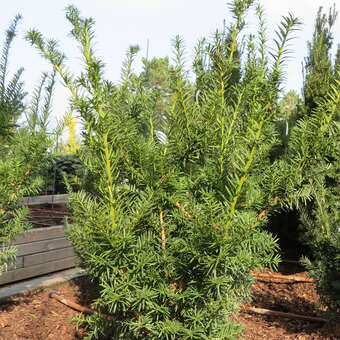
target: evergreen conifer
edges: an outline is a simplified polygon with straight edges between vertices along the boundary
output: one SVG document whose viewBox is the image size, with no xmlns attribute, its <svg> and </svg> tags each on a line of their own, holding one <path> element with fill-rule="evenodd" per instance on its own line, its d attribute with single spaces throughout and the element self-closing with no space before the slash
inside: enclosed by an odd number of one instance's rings
<svg viewBox="0 0 340 340">
<path fill-rule="evenodd" d="M 9 264 L 14 264 L 16 257 L 16 248 L 10 245 L 10 241 L 19 233 L 31 226 L 26 221 L 27 210 L 21 202 L 21 198 L 38 192 L 42 184 L 42 180 L 38 175 L 46 160 L 46 151 L 48 144 L 48 139 L 46 133 L 46 127 L 54 82 L 53 77 L 47 80 L 48 76 L 44 75 L 41 83 L 35 91 L 31 106 L 27 113 L 26 126 L 17 122 L 25 110 L 23 102 L 25 94 L 21 77 L 23 69 L 19 69 L 9 81 L 7 81 L 9 55 L 11 44 L 16 33 L 16 26 L 21 18 L 18 14 L 13 21 L 6 33 L 6 39 L 2 51 L 0 63 L 0 189 L 0 274 L 7 269 Z M 46 92 L 42 106 L 40 106 L 42 94 Z M 48 84 L 45 91 L 43 87 L 46 80 Z"/>
<path fill-rule="evenodd" d="M 316 281 L 323 304 L 328 306 L 332 311 L 340 312 L 340 183 L 340 93 L 340 78 L 339 49 L 338 49 L 334 64 L 330 55 L 333 38 L 331 30 L 337 17 L 337 13 L 334 7 L 330 9 L 328 17 L 324 14 L 321 7 L 317 14 L 313 39 L 309 44 L 304 87 L 305 101 L 302 113 L 304 118 L 299 121 L 294 133 L 299 135 L 298 139 L 300 146 L 296 143 L 290 145 L 295 154 L 306 155 L 300 159 L 299 167 L 304 180 L 300 184 L 299 188 L 310 195 L 310 199 L 299 207 L 303 232 L 303 239 L 311 249 L 311 259 L 304 258 L 305 263 Z"/>
<path fill-rule="evenodd" d="M 334 5 L 329 11 L 328 17 L 324 12 L 322 7 L 319 8 L 316 18 L 315 23 L 313 38 L 307 45 L 308 49 L 308 55 L 305 59 L 304 68 L 304 73 L 305 77 L 304 82 L 303 91 L 306 109 L 309 114 L 315 109 L 319 100 L 326 97 L 330 88 L 334 74 L 334 70 L 330 56 L 331 49 L 333 44 L 333 38 L 332 29 L 337 17 L 337 12 Z"/>
<path fill-rule="evenodd" d="M 103 318 L 97 313 L 81 320 L 89 326 L 88 338 L 137 339 L 238 339 L 242 328 L 230 319 L 241 303 L 250 299 L 250 288 L 253 282 L 251 270 L 264 267 L 275 267 L 278 263 L 276 239 L 260 228 L 266 223 L 268 209 L 278 203 L 277 193 L 283 190 L 276 181 L 279 165 L 272 161 L 271 154 L 279 142 L 276 122 L 280 111 L 277 104 L 282 73 L 281 68 L 287 52 L 286 43 L 300 22 L 291 15 L 284 17 L 277 33 L 277 50 L 272 56 L 272 64 L 267 60 L 264 37 L 257 43 L 250 39 L 248 46 L 249 58 L 241 69 L 237 55 L 239 35 L 245 24 L 244 14 L 253 4 L 254 0 L 234 0 L 230 6 L 234 19 L 226 40 L 219 36 L 202 51 L 198 50 L 195 65 L 197 79 L 204 77 L 210 82 L 208 87 L 201 80 L 192 85 L 186 76 L 183 58 L 183 41 L 177 36 L 174 42 L 176 64 L 171 68 L 169 105 L 164 108 L 165 126 L 159 127 L 155 118 L 157 111 L 157 101 L 150 91 L 131 72 L 131 65 L 138 48 L 131 47 L 126 59 L 121 85 L 116 86 L 104 78 L 104 63 L 93 54 L 93 19 L 82 18 L 75 7 L 68 7 L 66 17 L 72 25 L 71 33 L 81 48 L 86 70 L 79 76 L 71 75 L 64 63 L 64 57 L 54 40 L 47 40 L 36 30 L 28 31 L 27 38 L 53 65 L 72 94 L 71 105 L 81 116 L 85 133 L 80 159 L 91 174 L 90 185 L 71 195 L 69 201 L 73 214 L 73 227 L 68 233 L 90 278 L 98 287 L 97 311 L 111 314 L 111 318 Z M 156 134 L 157 129 L 166 133 L 166 143 L 160 142 Z M 202 65 L 202 53 L 206 55 L 209 71 L 196 66 Z M 239 70 L 242 76 L 234 81 L 235 70 Z M 258 55 L 256 45 L 264 53 Z"/>
</svg>

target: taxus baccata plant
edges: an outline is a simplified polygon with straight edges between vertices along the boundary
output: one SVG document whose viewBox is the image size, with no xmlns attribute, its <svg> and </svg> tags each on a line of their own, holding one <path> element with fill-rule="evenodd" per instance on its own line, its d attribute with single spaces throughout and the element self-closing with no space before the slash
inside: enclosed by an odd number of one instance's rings
<svg viewBox="0 0 340 340">
<path fill-rule="evenodd" d="M 34 93 L 31 106 L 25 110 L 23 102 L 25 93 L 21 79 L 22 69 L 18 70 L 11 79 L 7 82 L 9 55 L 11 44 L 15 36 L 17 25 L 21 17 L 16 16 L 6 33 L 6 38 L 2 51 L 0 63 L 0 189 L 0 274 L 7 269 L 9 265 L 16 261 L 16 248 L 10 245 L 10 241 L 19 233 L 30 226 L 25 220 L 27 209 L 23 207 L 21 200 L 23 196 L 31 195 L 38 192 L 43 182 L 38 173 L 45 163 L 48 140 L 46 133 L 46 128 L 49 112 L 54 81 L 54 77 L 45 75 Z M 25 123 L 18 121 L 25 112 L 27 118 Z"/>
<path fill-rule="evenodd" d="M 339 158 L 340 142 L 339 108 L 340 104 L 340 71 L 336 70 L 337 79 L 333 79 L 330 83 L 327 96 L 319 100 L 315 109 L 304 118 L 298 120 L 292 132 L 291 138 L 288 144 L 287 161 L 291 170 L 287 170 L 287 178 L 291 178 L 287 183 L 287 197 L 291 197 L 290 204 L 297 207 L 300 214 L 303 230 L 303 239 L 311 250 L 312 260 L 304 259 L 304 262 L 317 283 L 319 292 L 322 298 L 322 303 L 328 306 L 333 310 L 340 312 L 340 289 L 339 285 L 340 273 L 339 190 L 340 184 L 339 180 L 340 166 Z"/>
<path fill-rule="evenodd" d="M 66 16 L 72 27 L 71 34 L 81 48 L 86 69 L 77 77 L 66 68 L 65 59 L 54 40 L 47 40 L 36 30 L 28 31 L 27 38 L 55 68 L 71 92 L 71 106 L 82 117 L 84 144 L 81 149 L 81 160 L 92 176 L 86 190 L 71 194 L 69 201 L 73 214 L 73 225 L 69 235 L 91 280 L 96 284 L 99 297 L 95 302 L 97 313 L 81 320 L 88 325 L 88 338 L 135 339 L 237 339 L 243 328 L 230 319 L 240 304 L 250 299 L 250 288 L 253 282 L 251 270 L 265 266 L 275 267 L 279 260 L 276 241 L 270 234 L 260 230 L 266 222 L 268 208 L 277 203 L 276 167 L 271 162 L 271 152 L 278 142 L 275 126 L 278 112 L 277 101 L 282 74 L 281 69 L 286 53 L 286 42 L 299 23 L 293 16 L 284 17 L 277 33 L 277 50 L 271 57 L 266 53 L 262 14 L 259 15 L 262 32 L 258 43 L 253 36 L 249 40 L 246 64 L 242 67 L 234 58 L 238 47 L 239 35 L 245 25 L 244 16 L 255 1 L 235 0 L 230 6 L 235 22 L 228 28 L 230 40 L 221 47 L 220 39 L 206 46 L 198 45 L 195 67 L 197 79 L 207 78 L 210 86 L 189 83 L 184 67 L 182 41 L 178 36 L 174 41 L 175 62 L 169 75 L 169 103 L 163 110 L 165 124 L 158 125 L 158 98 L 131 73 L 132 62 L 138 49 L 131 46 L 124 63 L 122 82 L 116 86 L 104 78 L 104 63 L 94 55 L 93 46 L 94 35 L 93 20 L 81 17 L 78 10 L 72 6 L 67 8 Z M 242 75 L 238 81 L 230 82 L 230 78 L 238 66 Z M 166 134 L 166 142 L 158 140 L 157 130 Z M 101 318 L 100 311 L 109 314 L 110 318 Z M 204 65 L 200 59 L 203 55 L 209 60 Z"/>
<path fill-rule="evenodd" d="M 321 99 L 325 98 L 329 92 L 334 76 L 335 70 L 340 64 L 340 60 L 337 57 L 334 64 L 330 55 L 334 39 L 332 30 L 337 18 L 338 14 L 334 5 L 329 11 L 328 15 L 324 13 L 322 7 L 319 8 L 315 22 L 314 31 L 312 40 L 307 43 L 308 53 L 303 66 L 304 80 L 303 92 L 305 104 L 304 114 L 310 114 L 316 107 Z M 336 55 L 340 56 L 340 47 Z"/>
<path fill-rule="evenodd" d="M 328 306 L 331 311 L 340 313 L 340 58 L 340 48 L 338 48 L 337 57 L 333 63 L 330 53 L 333 39 L 332 30 L 337 14 L 334 7 L 329 12 L 328 16 L 324 14 L 321 7 L 317 14 L 313 39 L 308 45 L 308 55 L 306 59 L 304 89 L 304 109 L 301 113 L 302 119 L 298 121 L 289 146 L 289 157 L 293 159 L 296 166 L 299 185 L 298 189 L 304 192 L 308 200 L 304 202 L 298 202 L 303 233 L 303 239 L 311 250 L 311 259 L 306 258 L 303 260 L 317 284 L 322 304 Z"/>
<path fill-rule="evenodd" d="M 55 194 L 65 194 L 67 191 L 67 185 L 70 185 L 73 191 L 77 191 L 79 187 L 81 181 L 84 185 L 87 178 L 86 172 L 83 165 L 77 157 L 77 153 L 73 154 L 69 154 L 59 153 L 51 156 L 51 164 L 44 175 L 46 183 Z"/>
</svg>

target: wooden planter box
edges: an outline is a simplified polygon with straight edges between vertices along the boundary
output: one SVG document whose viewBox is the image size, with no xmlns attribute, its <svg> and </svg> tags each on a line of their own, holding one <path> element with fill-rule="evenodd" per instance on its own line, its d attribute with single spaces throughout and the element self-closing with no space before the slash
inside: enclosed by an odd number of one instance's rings
<svg viewBox="0 0 340 340">
<path fill-rule="evenodd" d="M 47 195 L 31 197 L 24 197 L 22 200 L 23 203 L 28 206 L 31 206 L 43 204 L 52 204 L 65 203 L 67 202 L 68 194 L 59 194 L 57 195 Z"/>
<path fill-rule="evenodd" d="M 11 266 L 8 271 L 3 273 L 0 277 L 0 285 L 6 284 L 34 277 L 43 275 L 70 268 L 75 267 L 77 258 L 72 246 L 66 238 L 64 226 L 59 225 L 50 227 L 35 228 L 20 234 L 11 243 L 17 247 L 17 254 L 16 265 Z M 23 198 L 24 203 L 29 206 L 33 205 L 49 203 L 49 204 L 66 202 L 67 195 L 48 195 L 44 196 Z"/>
<path fill-rule="evenodd" d="M 32 229 L 18 235 L 11 244 L 17 246 L 17 255 L 16 266 L 10 267 L 8 271 L 3 273 L 0 277 L 0 285 L 14 282 L 46 274 L 65 269 L 75 267 L 76 263 L 76 256 L 73 247 L 66 238 L 64 226 L 57 226 Z"/>
</svg>

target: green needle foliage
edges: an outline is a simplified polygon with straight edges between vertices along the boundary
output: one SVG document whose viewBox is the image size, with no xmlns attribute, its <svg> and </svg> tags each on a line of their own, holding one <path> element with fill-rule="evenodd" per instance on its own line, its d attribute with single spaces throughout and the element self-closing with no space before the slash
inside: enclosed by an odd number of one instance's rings
<svg viewBox="0 0 340 340">
<path fill-rule="evenodd" d="M 330 83 L 327 96 L 319 100 L 316 107 L 308 117 L 298 120 L 292 132 L 292 137 L 288 144 L 288 156 L 293 170 L 295 166 L 295 180 L 287 184 L 287 189 L 293 189 L 290 202 L 295 202 L 301 213 L 301 219 L 305 232 L 305 240 L 312 250 L 313 262 L 307 261 L 311 274 L 315 278 L 325 303 L 339 312 L 340 302 L 340 292 L 339 288 L 340 270 L 339 196 L 339 182 L 340 164 L 339 160 L 340 134 L 339 114 L 340 100 L 340 81 L 336 79 Z"/>
<path fill-rule="evenodd" d="M 260 229 L 267 221 L 267 213 L 270 207 L 278 205 L 277 195 L 284 190 L 276 180 L 280 167 L 271 155 L 279 143 L 276 121 L 280 113 L 277 102 L 282 74 L 281 68 L 287 52 L 285 45 L 300 22 L 292 16 L 284 17 L 277 33 L 277 51 L 271 55 L 267 53 L 263 36 L 257 41 L 249 39 L 247 60 L 242 68 L 237 53 L 239 36 L 245 24 L 244 15 L 255 1 L 249 0 L 234 0 L 230 6 L 234 17 L 234 24 L 230 26 L 227 39 L 218 36 L 205 46 L 199 46 L 195 66 L 197 82 L 193 84 L 188 80 L 184 62 L 183 41 L 178 37 L 174 38 L 175 64 L 170 69 L 167 102 L 162 108 L 165 123 L 159 124 L 159 98 L 148 84 L 131 73 L 132 62 L 138 49 L 134 46 L 129 49 L 124 65 L 121 84 L 116 86 L 104 78 L 104 64 L 93 53 L 94 28 L 92 19 L 83 18 L 74 6 L 67 7 L 66 17 L 72 26 L 71 34 L 81 48 L 85 69 L 78 77 L 66 68 L 64 54 L 59 51 L 56 41 L 44 39 L 41 33 L 35 30 L 28 31 L 27 38 L 54 67 L 72 93 L 71 106 L 81 117 L 84 129 L 84 144 L 80 152 L 82 162 L 90 174 L 86 187 L 70 196 L 69 203 L 73 213 L 73 225 L 69 235 L 91 279 L 96 284 L 99 297 L 96 301 L 97 314 L 80 319 L 88 325 L 88 338 L 135 339 L 236 339 L 241 335 L 242 327 L 231 320 L 239 305 L 250 298 L 250 288 L 253 282 L 251 270 L 264 267 L 275 267 L 278 263 L 276 239 Z M 166 135 L 166 143 L 158 138 L 159 130 Z M 112 315 L 108 319 L 100 316 L 100 312 Z M 240 77 L 235 80 L 235 69 L 239 71 Z"/>
<path fill-rule="evenodd" d="M 319 100 L 326 97 L 329 91 L 335 71 L 335 67 L 333 67 L 330 54 L 333 43 L 333 38 L 332 29 L 336 21 L 337 13 L 334 5 L 329 11 L 328 17 L 324 12 L 322 7 L 319 8 L 316 18 L 313 37 L 312 41 L 308 42 L 308 55 L 305 59 L 304 72 L 305 77 L 303 91 L 305 102 L 307 112 L 311 113 L 313 109 L 315 109 Z"/>
<path fill-rule="evenodd" d="M 21 15 L 17 15 L 6 32 L 6 38 L 1 52 L 0 67 L 0 136 L 4 136 L 10 133 L 15 126 L 15 122 L 23 112 L 24 109 L 23 100 L 26 94 L 23 88 L 23 84 L 21 80 L 21 76 L 23 71 L 23 68 L 18 69 L 10 80 L 7 82 L 8 72 L 9 54 L 12 43 L 15 36 L 18 23 L 21 19 Z"/>
<path fill-rule="evenodd" d="M 168 111 L 171 100 L 171 88 L 170 75 L 172 68 L 169 63 L 169 57 L 163 58 L 154 58 L 150 61 L 144 58 L 142 60 L 144 68 L 143 72 L 139 75 L 139 79 L 144 90 L 152 93 L 153 102 L 155 114 L 153 118 L 157 127 L 164 131 L 166 128 L 166 123 L 165 119 Z M 146 126 L 146 134 L 148 130 Z"/>
<path fill-rule="evenodd" d="M 308 43 L 308 57 L 306 58 L 304 86 L 304 103 L 300 102 L 294 93 L 288 93 L 282 102 L 289 110 L 284 118 L 293 123 L 287 136 L 281 136 L 282 146 L 274 151 L 274 161 L 271 168 L 274 175 L 277 195 L 277 203 L 288 209 L 295 209 L 299 212 L 302 229 L 302 239 L 309 248 L 311 257 L 302 259 L 317 284 L 322 304 L 329 307 L 329 311 L 340 313 L 340 247 L 339 212 L 340 164 L 339 160 L 340 144 L 340 84 L 339 49 L 334 64 L 330 55 L 330 50 L 332 43 L 332 34 L 331 29 L 334 24 L 337 14 L 333 7 L 328 17 L 322 13 L 322 8 L 318 11 L 316 20 L 315 29 L 312 42 Z M 275 212 L 276 204 L 268 209 Z M 263 179 L 270 182 L 270 177 Z M 293 102 L 297 104 L 293 110 Z"/>
<path fill-rule="evenodd" d="M 303 259 L 315 280 L 324 305 L 328 306 L 330 310 L 340 313 L 340 194 L 340 77 L 339 50 L 334 64 L 330 55 L 330 50 L 332 43 L 332 34 L 331 30 L 337 16 L 334 6 L 327 17 L 320 8 L 317 15 L 313 39 L 309 45 L 309 54 L 307 58 L 305 84 L 304 83 L 305 105 L 303 112 L 303 119 L 299 120 L 294 131 L 295 144 L 292 140 L 290 147 L 293 152 L 292 156 L 298 169 L 297 178 L 301 178 L 299 189 L 303 191 L 310 197 L 307 203 L 300 205 L 301 221 L 304 233 L 304 240 L 311 249 L 311 259 Z"/>
<path fill-rule="evenodd" d="M 25 108 L 23 102 L 25 94 L 21 80 L 22 69 L 16 72 L 11 80 L 7 81 L 9 53 L 11 44 L 14 37 L 20 16 L 16 16 L 6 33 L 6 38 L 0 59 L 0 189 L 0 274 L 7 269 L 9 265 L 16 261 L 16 248 L 10 245 L 10 241 L 19 233 L 30 226 L 25 220 L 27 212 L 21 201 L 22 197 L 37 193 L 42 185 L 42 180 L 38 175 L 39 170 L 44 166 L 48 141 L 46 133 L 46 128 L 54 81 L 54 77 L 44 75 L 43 79 L 34 94 L 31 107 L 27 114 L 26 127 L 21 123 L 20 129 L 18 121 Z M 40 108 L 40 96 L 46 92 L 45 99 Z M 46 82 L 47 82 L 46 91 L 43 87 Z"/>
</svg>

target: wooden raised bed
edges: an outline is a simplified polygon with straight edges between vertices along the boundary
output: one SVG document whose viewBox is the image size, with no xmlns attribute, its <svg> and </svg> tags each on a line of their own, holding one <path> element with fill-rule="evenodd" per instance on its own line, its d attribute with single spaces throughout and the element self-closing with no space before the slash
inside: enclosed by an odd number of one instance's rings
<svg viewBox="0 0 340 340">
<path fill-rule="evenodd" d="M 11 243 L 17 247 L 17 256 L 16 265 L 11 266 L 8 271 L 3 273 L 0 277 L 0 285 L 11 283 L 22 280 L 70 268 L 75 267 L 77 258 L 72 246 L 66 238 L 64 226 L 60 225 L 55 226 L 35 228 L 20 234 Z M 67 199 L 67 195 L 48 195 L 44 196 L 23 198 L 24 203 L 29 206 L 43 204 L 65 203 Z"/>
<path fill-rule="evenodd" d="M 31 197 L 24 197 L 22 200 L 25 205 L 30 206 L 38 205 L 43 204 L 50 204 L 65 203 L 67 202 L 68 194 L 60 194 L 58 195 L 47 195 Z"/>
<path fill-rule="evenodd" d="M 38 276 L 73 267 L 76 265 L 76 256 L 73 247 L 66 238 L 64 227 L 60 225 L 51 227 L 35 228 L 18 235 L 12 243 L 17 246 L 17 255 L 16 266 L 10 267 L 8 271 L 3 273 L 0 277 L 0 285 L 6 284 Z"/>
</svg>

